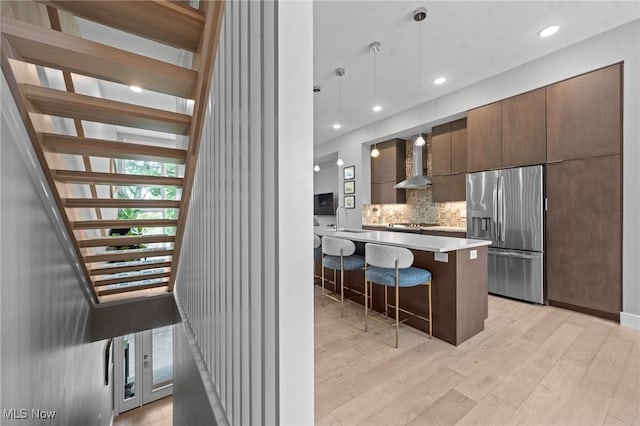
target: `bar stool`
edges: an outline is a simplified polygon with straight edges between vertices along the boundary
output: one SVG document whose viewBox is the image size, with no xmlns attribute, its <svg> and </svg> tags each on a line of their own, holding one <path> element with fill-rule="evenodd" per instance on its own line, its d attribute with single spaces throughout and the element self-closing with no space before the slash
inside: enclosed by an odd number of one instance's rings
<svg viewBox="0 0 640 426">
<path fill-rule="evenodd" d="M 362 256 L 354 255 L 355 249 L 355 245 L 352 241 L 344 239 L 328 237 L 322 237 L 322 284 L 323 306 L 324 306 L 324 296 L 341 303 L 341 317 L 344 317 L 344 271 L 355 270 L 362 269 L 365 265 L 365 260 Z M 325 267 L 334 270 L 334 279 L 332 283 L 334 284 L 334 295 L 336 292 L 336 271 L 340 269 L 340 298 L 334 297 L 333 294 L 325 294 Z"/>
<path fill-rule="evenodd" d="M 314 262 L 316 261 L 320 261 L 322 260 L 322 256 L 321 239 L 319 236 L 315 235 L 313 236 L 314 244 Z M 316 274 L 315 271 L 315 262 L 314 265 L 314 284 L 315 286 L 316 282 L 322 278 L 321 276 Z"/>
<path fill-rule="evenodd" d="M 429 323 L 429 338 L 432 338 L 432 310 L 431 287 L 431 272 L 424 269 L 412 267 L 414 257 L 412 252 L 408 249 L 400 247 L 396 247 L 367 243 L 365 247 L 365 331 L 368 331 L 369 306 L 372 301 L 371 294 L 372 288 L 367 288 L 373 283 L 385 286 L 385 307 L 384 314 L 388 318 L 388 307 L 395 308 L 395 321 L 391 324 L 374 316 L 372 318 L 388 326 L 394 327 L 396 332 L 396 340 L 395 347 L 398 348 L 398 335 L 399 323 L 415 317 L 419 318 Z M 399 287 L 412 287 L 424 284 L 427 288 L 427 294 L 429 313 L 428 318 L 400 308 Z M 395 287 L 395 305 L 389 305 L 387 291 L 389 287 Z M 400 311 L 411 315 L 400 322 L 399 315 Z"/>
</svg>

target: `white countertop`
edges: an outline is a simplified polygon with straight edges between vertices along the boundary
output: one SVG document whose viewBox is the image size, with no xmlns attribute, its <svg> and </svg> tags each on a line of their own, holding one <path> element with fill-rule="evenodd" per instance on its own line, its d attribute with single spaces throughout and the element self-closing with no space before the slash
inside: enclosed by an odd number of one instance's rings
<svg viewBox="0 0 640 426">
<path fill-rule="evenodd" d="M 446 252 L 472 248 L 491 245 L 491 241 L 483 240 L 449 237 L 433 236 L 392 231 L 359 230 L 353 229 L 342 229 L 337 232 L 334 228 L 320 227 L 314 227 L 314 234 L 316 235 L 347 239 L 354 241 L 404 247 L 411 249 L 435 252 Z"/>
</svg>

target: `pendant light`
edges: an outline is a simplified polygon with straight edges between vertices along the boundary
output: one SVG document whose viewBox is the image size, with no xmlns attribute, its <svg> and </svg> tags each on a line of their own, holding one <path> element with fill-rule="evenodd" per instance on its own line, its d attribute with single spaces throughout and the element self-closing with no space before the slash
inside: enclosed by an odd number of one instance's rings
<svg viewBox="0 0 640 426">
<path fill-rule="evenodd" d="M 421 42 L 422 38 L 421 33 L 421 25 L 418 25 L 418 46 L 419 44 L 418 53 L 418 80 L 420 91 L 420 100 L 418 105 L 419 121 L 419 133 L 417 137 L 414 142 L 416 146 L 424 146 L 426 143 L 422 135 L 422 116 L 421 112 L 422 108 L 422 103 L 424 98 L 423 94 L 422 71 L 422 51 Z M 413 13 L 413 19 L 420 24 L 427 16 L 427 9 L 423 7 L 416 9 Z"/>
<path fill-rule="evenodd" d="M 339 77 L 338 82 L 338 120 L 333 126 L 333 130 L 339 130 L 342 126 L 339 121 L 341 117 L 341 79 L 344 76 L 345 72 L 344 68 L 337 68 L 335 72 L 336 76 Z M 336 163 L 338 166 L 342 166 L 344 163 L 342 159 L 339 157 Z"/>
<path fill-rule="evenodd" d="M 373 54 L 373 108 L 372 108 L 375 113 L 381 110 L 381 106 L 377 102 L 377 52 L 379 52 L 381 46 L 379 42 L 375 41 L 369 45 L 369 49 Z M 377 148 L 377 144 L 374 144 L 374 146 L 370 153 L 371 157 L 376 158 L 381 154 Z M 374 141 L 377 137 L 377 115 L 374 115 L 374 121 L 373 125 L 374 131 Z"/>
</svg>

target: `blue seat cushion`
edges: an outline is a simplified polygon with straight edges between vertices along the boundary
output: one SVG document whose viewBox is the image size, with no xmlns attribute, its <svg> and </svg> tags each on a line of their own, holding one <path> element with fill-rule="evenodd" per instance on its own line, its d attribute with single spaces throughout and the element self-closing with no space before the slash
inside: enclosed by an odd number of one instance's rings
<svg viewBox="0 0 640 426">
<path fill-rule="evenodd" d="M 357 270 L 363 268 L 365 265 L 365 261 L 362 256 L 354 255 L 349 256 L 344 256 L 344 270 Z M 325 255 L 324 257 L 323 266 L 331 269 L 340 270 L 341 267 L 340 256 L 335 256 Z"/>
<path fill-rule="evenodd" d="M 431 275 L 430 271 L 414 267 L 412 267 L 399 269 L 399 287 L 410 287 L 426 283 L 431 279 Z M 390 286 L 395 286 L 395 268 L 384 268 L 373 266 L 368 266 L 366 272 L 366 279 L 375 283 Z"/>
<path fill-rule="evenodd" d="M 319 261 L 321 260 L 322 256 L 322 248 L 323 247 L 319 246 L 315 248 L 314 249 L 314 260 Z"/>
</svg>

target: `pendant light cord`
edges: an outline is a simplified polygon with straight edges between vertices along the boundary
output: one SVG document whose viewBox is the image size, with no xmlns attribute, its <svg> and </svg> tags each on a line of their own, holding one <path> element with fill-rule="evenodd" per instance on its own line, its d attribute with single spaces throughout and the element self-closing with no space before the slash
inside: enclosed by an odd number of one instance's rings
<svg viewBox="0 0 640 426">
<path fill-rule="evenodd" d="M 374 49 L 373 54 L 374 63 L 373 84 L 373 103 L 374 107 L 378 104 L 376 103 L 377 97 L 377 50 Z M 377 137 L 377 116 L 378 115 L 374 114 L 374 141 Z M 374 148 L 375 150 L 375 145 Z"/>
<path fill-rule="evenodd" d="M 341 87 L 342 83 L 341 82 L 342 76 L 339 76 L 339 80 L 338 95 L 339 99 L 338 100 L 338 118 L 337 122 L 340 123 L 341 123 Z"/>
<path fill-rule="evenodd" d="M 418 106 L 419 110 L 418 109 L 419 115 L 419 136 L 423 135 L 422 134 L 422 106 L 421 106 L 423 98 L 423 85 L 421 80 L 422 76 L 422 53 L 421 42 L 422 38 L 421 33 L 421 29 L 422 21 L 418 21 L 419 29 L 419 45 L 418 60 L 419 62 L 418 67 L 418 71 L 419 93 L 420 97 Z"/>
</svg>

